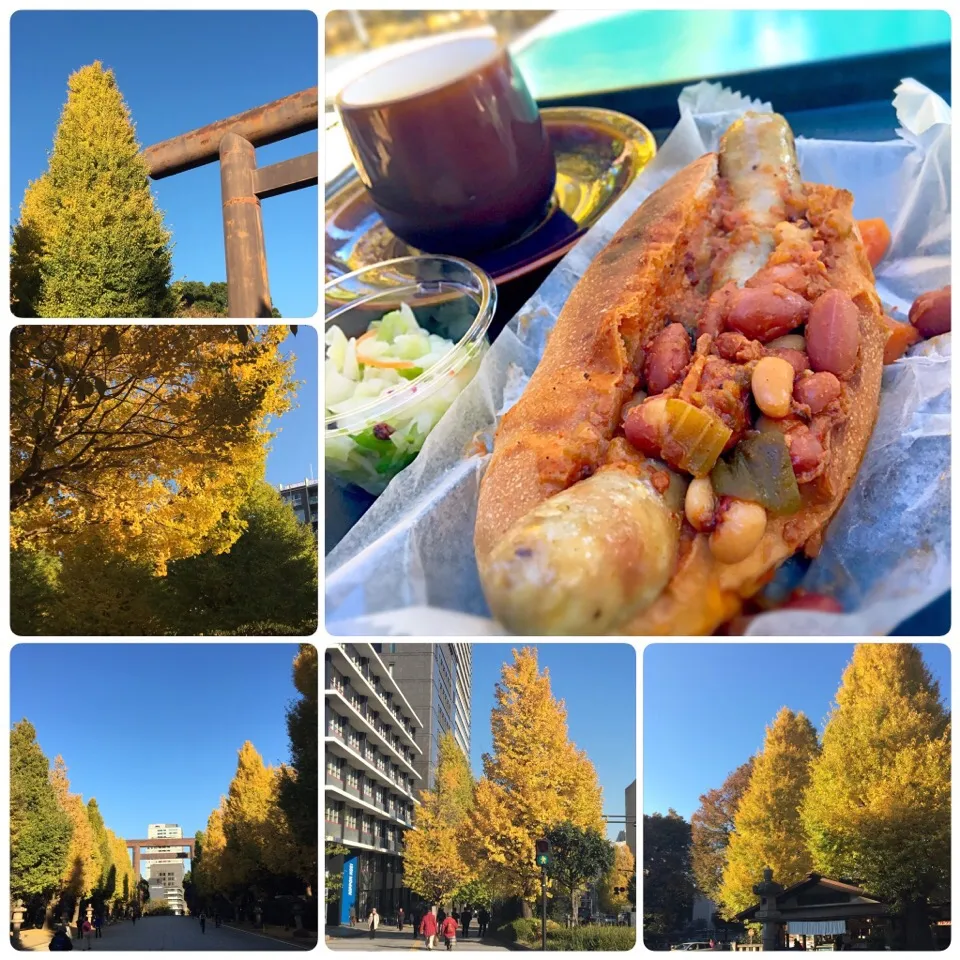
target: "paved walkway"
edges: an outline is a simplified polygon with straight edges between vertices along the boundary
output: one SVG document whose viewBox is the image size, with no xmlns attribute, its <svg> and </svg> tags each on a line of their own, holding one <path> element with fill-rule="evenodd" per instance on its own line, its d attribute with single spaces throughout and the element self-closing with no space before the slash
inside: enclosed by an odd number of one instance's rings
<svg viewBox="0 0 960 960">
<path fill-rule="evenodd" d="M 205 933 L 201 933 L 199 921 L 191 917 L 152 917 L 139 919 L 136 924 L 126 921 L 104 928 L 102 937 L 83 941 L 73 940 L 74 951 L 121 951 L 125 950 L 146 951 L 160 950 L 225 951 L 304 951 L 309 948 L 290 944 L 270 937 L 224 926 L 218 929 L 208 922 Z M 33 949 L 48 950 L 44 944 Z"/>
<path fill-rule="evenodd" d="M 371 940 L 366 929 L 342 926 L 325 928 L 325 945 L 332 950 L 418 950 L 427 952 L 422 936 L 414 940 L 412 930 L 408 925 L 402 934 L 393 927 L 386 928 L 382 926 L 378 929 L 375 939 Z M 475 935 L 466 939 L 458 937 L 454 951 L 500 951 L 509 952 L 509 948 L 491 940 L 480 941 L 476 939 Z M 446 952 L 445 944 L 441 939 L 435 950 Z"/>
</svg>

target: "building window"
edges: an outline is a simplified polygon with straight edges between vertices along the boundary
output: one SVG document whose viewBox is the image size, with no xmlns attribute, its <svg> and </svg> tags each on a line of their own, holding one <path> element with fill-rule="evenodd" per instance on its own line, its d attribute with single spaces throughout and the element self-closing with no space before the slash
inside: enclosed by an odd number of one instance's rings
<svg viewBox="0 0 960 960">
<path fill-rule="evenodd" d="M 326 822 L 340 826 L 339 808 L 339 804 L 334 801 L 329 801 L 326 803 L 325 814 L 325 818 Z"/>
<path fill-rule="evenodd" d="M 359 789 L 359 772 L 349 766 L 347 769 L 346 782 L 347 786 L 354 789 Z"/>
<path fill-rule="evenodd" d="M 344 718 L 335 712 L 331 712 L 329 726 L 330 734 L 342 738 L 344 737 L 345 722 Z"/>
<path fill-rule="evenodd" d="M 338 779 L 341 779 L 341 769 L 342 759 L 334 755 L 328 755 L 326 767 L 328 776 Z"/>
<path fill-rule="evenodd" d="M 347 806 L 345 814 L 345 827 L 350 829 L 357 830 L 357 811 L 353 808 Z"/>
</svg>

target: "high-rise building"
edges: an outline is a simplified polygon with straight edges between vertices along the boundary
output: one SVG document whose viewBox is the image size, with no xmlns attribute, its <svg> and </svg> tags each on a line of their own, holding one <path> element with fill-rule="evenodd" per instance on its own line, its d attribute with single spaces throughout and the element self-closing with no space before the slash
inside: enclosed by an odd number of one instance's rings
<svg viewBox="0 0 960 960">
<path fill-rule="evenodd" d="M 281 485 L 279 491 L 281 498 L 290 504 L 300 523 L 310 525 L 315 536 L 318 536 L 318 480 L 304 480 L 300 482 Z"/>
<path fill-rule="evenodd" d="M 184 867 L 184 858 L 172 856 L 168 858 L 144 861 L 151 899 L 166 900 L 176 915 L 184 914 L 184 893 L 183 889 Z M 182 830 L 178 824 L 149 824 L 147 839 L 182 839 Z M 141 847 L 141 854 L 173 853 L 170 847 Z"/>
<path fill-rule="evenodd" d="M 325 759 L 325 839 L 346 847 L 347 853 L 326 859 L 326 872 L 343 877 L 339 902 L 328 905 L 327 924 L 347 923 L 351 910 L 364 919 L 372 906 L 383 916 L 393 916 L 400 905 L 410 914 L 410 891 L 402 886 L 403 835 L 412 825 L 417 789 L 421 775 L 417 769 L 423 724 L 374 644 L 344 643 L 329 647 L 325 653 L 325 687 L 324 749 Z"/>
<path fill-rule="evenodd" d="M 444 731 L 450 730 L 469 761 L 471 736 L 472 662 L 472 644 L 463 642 L 437 643 L 388 643 L 374 644 L 395 680 L 401 684 L 406 695 L 423 724 L 424 732 L 420 742 L 423 753 L 414 763 L 421 778 L 417 785 L 420 790 L 434 790 L 439 738 Z"/>
<path fill-rule="evenodd" d="M 635 863 L 637 854 L 636 837 L 636 779 L 625 790 L 626 832 L 625 838 L 627 845 L 634 857 Z"/>
</svg>

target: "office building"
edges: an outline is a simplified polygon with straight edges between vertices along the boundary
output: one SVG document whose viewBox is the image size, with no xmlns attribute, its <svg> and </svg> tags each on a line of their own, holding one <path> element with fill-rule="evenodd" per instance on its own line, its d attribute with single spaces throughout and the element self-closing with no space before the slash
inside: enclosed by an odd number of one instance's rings
<svg viewBox="0 0 960 960">
<path fill-rule="evenodd" d="M 635 864 L 637 855 L 636 834 L 636 779 L 625 790 L 625 801 L 626 823 L 625 839 L 628 847 L 634 858 Z"/>
<path fill-rule="evenodd" d="M 343 876 L 339 902 L 328 905 L 327 924 L 349 923 L 351 908 L 358 917 L 366 917 L 372 906 L 383 916 L 393 916 L 400 905 L 410 914 L 410 891 L 402 886 L 403 835 L 412 825 L 417 789 L 421 776 L 415 765 L 421 754 L 419 740 L 424 726 L 378 650 L 379 644 L 345 643 L 329 647 L 325 653 L 325 704 L 324 733 L 325 779 L 325 840 L 344 846 L 349 852 L 326 859 L 326 872 Z"/>
<path fill-rule="evenodd" d="M 282 499 L 291 505 L 300 523 L 310 525 L 316 538 L 318 536 L 318 480 L 305 480 L 298 483 L 286 484 L 279 486 L 279 492 Z"/>
<path fill-rule="evenodd" d="M 168 858 L 144 861 L 145 875 L 149 885 L 151 899 L 166 900 L 176 915 L 182 915 L 184 911 L 184 894 L 183 889 L 184 867 L 184 858 L 175 856 L 175 850 L 169 847 L 141 847 L 141 854 L 168 853 Z M 149 824 L 147 839 L 182 839 L 182 828 L 176 824 Z"/>
<path fill-rule="evenodd" d="M 390 643 L 374 644 L 395 680 L 401 685 L 412 707 L 423 723 L 423 735 L 419 741 L 422 753 L 414 763 L 420 777 L 418 789 L 434 790 L 439 738 L 444 731 L 450 730 L 468 760 L 470 756 L 472 679 L 472 644 L 462 642 L 438 643 Z"/>
</svg>

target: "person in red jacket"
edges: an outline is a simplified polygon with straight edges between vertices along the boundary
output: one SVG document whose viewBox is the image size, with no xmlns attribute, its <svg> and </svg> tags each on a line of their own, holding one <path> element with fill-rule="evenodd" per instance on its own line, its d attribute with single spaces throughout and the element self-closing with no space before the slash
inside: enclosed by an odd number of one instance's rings
<svg viewBox="0 0 960 960">
<path fill-rule="evenodd" d="M 440 932 L 444 939 L 446 945 L 446 949 L 449 951 L 456 945 L 457 921 L 453 915 L 448 915 L 444 920 L 441 926 Z"/>
<path fill-rule="evenodd" d="M 431 951 L 434 947 L 438 929 L 436 917 L 431 908 L 426 912 L 421 921 L 419 929 L 420 934 L 424 936 L 427 949 Z"/>
</svg>

